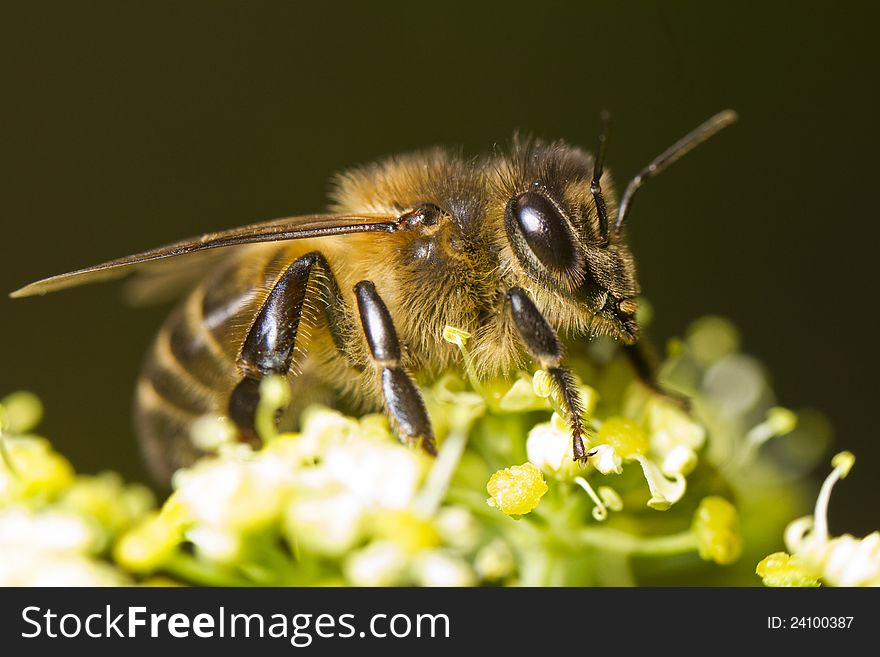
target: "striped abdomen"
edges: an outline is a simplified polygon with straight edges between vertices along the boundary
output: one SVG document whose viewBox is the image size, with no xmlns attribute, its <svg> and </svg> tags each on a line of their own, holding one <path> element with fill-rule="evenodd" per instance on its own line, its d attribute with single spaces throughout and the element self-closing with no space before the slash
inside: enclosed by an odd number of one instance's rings
<svg viewBox="0 0 880 657">
<path fill-rule="evenodd" d="M 242 376 L 236 362 L 243 341 L 260 307 L 278 276 L 296 256 L 288 246 L 269 245 L 244 250 L 213 271 L 172 313 L 158 334 L 146 359 L 138 385 L 135 406 L 136 423 L 142 450 L 152 473 L 160 480 L 167 482 L 175 470 L 192 462 L 201 454 L 189 438 L 193 421 L 205 414 L 226 415 L 230 393 Z"/>
</svg>

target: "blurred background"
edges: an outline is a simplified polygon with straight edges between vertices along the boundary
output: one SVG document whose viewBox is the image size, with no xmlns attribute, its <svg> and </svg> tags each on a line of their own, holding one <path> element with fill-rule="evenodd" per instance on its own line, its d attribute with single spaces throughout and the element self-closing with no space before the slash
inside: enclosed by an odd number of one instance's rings
<svg viewBox="0 0 880 657">
<path fill-rule="evenodd" d="M 5 8 L 0 31 L 3 251 L 0 261 L 0 288 L 9 292 L 27 282 L 207 231 L 324 208 L 329 176 L 342 168 L 433 144 L 456 144 L 475 154 L 507 140 L 516 129 L 593 147 L 600 109 L 610 109 L 615 121 L 607 162 L 621 185 L 654 156 L 719 109 L 735 108 L 741 121 L 649 184 L 633 209 L 630 232 L 644 291 L 655 308 L 653 334 L 660 345 L 702 314 L 724 314 L 740 327 L 745 349 L 768 365 L 782 405 L 821 410 L 834 428 L 835 448 L 855 451 L 857 467 L 832 498 L 831 531 L 864 534 L 879 527 L 880 451 L 871 409 L 876 405 L 878 358 L 873 229 L 878 217 L 872 190 L 878 177 L 877 39 L 865 4 L 681 3 L 529 3 L 364 3 L 321 11 L 317 3 L 155 2 L 23 3 Z M 128 308 L 112 283 L 14 302 L 1 295 L 0 395 L 24 387 L 40 394 L 48 409 L 42 429 L 82 472 L 116 468 L 132 478 L 144 477 L 131 428 L 131 400 L 141 358 L 169 307 Z"/>
</svg>

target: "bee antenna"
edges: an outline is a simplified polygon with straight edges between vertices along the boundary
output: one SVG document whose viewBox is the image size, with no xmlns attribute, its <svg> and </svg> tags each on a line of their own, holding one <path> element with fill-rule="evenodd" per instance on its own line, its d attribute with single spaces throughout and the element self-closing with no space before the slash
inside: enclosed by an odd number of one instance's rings
<svg viewBox="0 0 880 657">
<path fill-rule="evenodd" d="M 607 208 L 601 188 L 600 182 L 603 172 L 606 146 L 611 120 L 610 112 L 603 110 L 600 114 L 600 128 L 597 140 L 593 177 L 590 184 L 590 190 L 594 199 L 602 235 L 607 237 L 609 228 L 607 212 Z"/>
<path fill-rule="evenodd" d="M 615 231 L 619 232 L 630 208 L 635 194 L 645 181 L 654 177 L 670 165 L 724 128 L 736 121 L 739 116 L 732 110 L 725 110 L 712 117 L 682 138 L 658 156 L 635 176 L 628 184 L 622 197 L 615 226 Z"/>
</svg>

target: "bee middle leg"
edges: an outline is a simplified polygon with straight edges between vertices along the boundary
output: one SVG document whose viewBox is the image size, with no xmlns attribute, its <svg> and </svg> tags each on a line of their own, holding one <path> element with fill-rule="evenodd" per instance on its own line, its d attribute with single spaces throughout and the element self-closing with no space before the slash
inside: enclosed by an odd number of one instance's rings
<svg viewBox="0 0 880 657">
<path fill-rule="evenodd" d="M 584 463 L 591 454 L 586 451 L 583 441 L 585 430 L 583 419 L 583 406 L 575 385 L 575 379 L 570 369 L 562 364 L 564 349 L 556 333 L 523 289 L 518 287 L 512 287 L 506 294 L 505 303 L 515 326 L 529 354 L 551 377 L 558 389 L 568 415 L 569 425 L 572 431 L 573 459 Z"/>
<path fill-rule="evenodd" d="M 420 442 L 423 449 L 434 456 L 436 452 L 433 432 L 424 402 L 414 382 L 401 366 L 401 349 L 399 339 L 388 309 L 371 281 L 361 281 L 355 285 L 354 290 L 357 300 L 360 320 L 374 363 L 381 368 L 382 391 L 389 415 L 400 437 L 409 442 Z"/>
<path fill-rule="evenodd" d="M 335 278 L 325 257 L 318 252 L 311 252 L 295 260 L 278 280 L 265 300 L 244 341 L 236 364 L 243 377 L 233 390 L 228 403 L 229 416 L 246 438 L 256 440 L 254 427 L 256 410 L 259 402 L 259 386 L 263 378 L 272 374 L 287 375 L 292 365 L 298 332 L 308 294 L 319 294 L 324 297 L 319 304 L 323 310 L 335 344 L 341 351 L 344 346 L 340 328 L 346 315 L 346 310 Z M 316 284 L 316 274 L 321 277 L 323 285 Z"/>
</svg>

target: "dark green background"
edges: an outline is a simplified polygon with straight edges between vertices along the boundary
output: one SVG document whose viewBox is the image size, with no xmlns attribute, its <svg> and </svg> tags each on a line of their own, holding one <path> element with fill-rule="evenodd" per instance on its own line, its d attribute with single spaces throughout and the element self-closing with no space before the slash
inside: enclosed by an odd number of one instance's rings
<svg viewBox="0 0 880 657">
<path fill-rule="evenodd" d="M 318 9 L 319 3 L 150 2 L 25 2 L 3 11 L 0 39 L 3 229 L 0 286 L 9 291 L 29 281 L 201 232 L 323 208 L 329 175 L 341 168 L 387 154 L 439 143 L 486 151 L 519 129 L 592 146 L 600 108 L 610 108 L 616 121 L 608 162 L 622 180 L 712 113 L 732 106 L 742 121 L 650 184 L 634 209 L 631 232 L 644 290 L 654 303 L 659 338 L 678 334 L 699 314 L 724 313 L 741 327 L 746 348 L 769 365 L 783 404 L 821 408 L 834 423 L 837 447 L 853 449 L 859 458 L 854 474 L 834 493 L 832 530 L 864 533 L 877 528 L 880 461 L 876 428 L 878 355 L 875 285 L 878 131 L 876 17 L 862 13 L 869 3 L 617 3 L 541 4 L 362 3 Z M 141 357 L 167 308 L 130 309 L 121 304 L 115 286 L 93 286 L 41 299 L 0 302 L 3 341 L 0 392 L 25 387 L 41 394 L 49 409 L 43 428 L 85 472 L 111 467 L 141 476 L 130 427 L 130 400 Z"/>
</svg>

